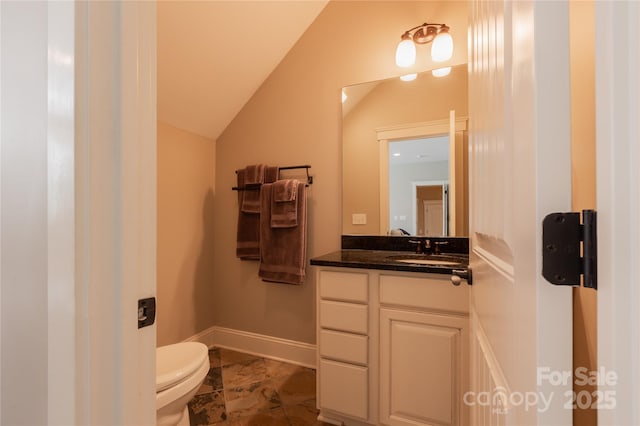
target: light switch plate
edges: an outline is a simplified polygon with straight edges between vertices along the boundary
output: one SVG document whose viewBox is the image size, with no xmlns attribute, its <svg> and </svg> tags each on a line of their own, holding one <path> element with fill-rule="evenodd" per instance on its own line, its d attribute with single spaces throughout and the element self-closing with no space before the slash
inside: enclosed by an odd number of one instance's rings
<svg viewBox="0 0 640 426">
<path fill-rule="evenodd" d="M 352 214 L 352 224 L 357 225 L 363 225 L 367 223 L 367 215 L 365 214 Z"/>
</svg>

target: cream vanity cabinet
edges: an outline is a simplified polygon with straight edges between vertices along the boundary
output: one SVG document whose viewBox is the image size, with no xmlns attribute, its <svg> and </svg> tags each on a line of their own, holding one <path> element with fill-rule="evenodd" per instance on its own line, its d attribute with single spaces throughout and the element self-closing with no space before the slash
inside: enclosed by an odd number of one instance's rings
<svg viewBox="0 0 640 426">
<path fill-rule="evenodd" d="M 352 425 L 373 424 L 396 425 L 468 425 L 468 416 L 462 398 L 468 387 L 468 285 L 453 286 L 448 275 L 330 267 L 319 267 L 317 271 L 318 335 L 318 403 L 321 420 L 336 424 Z"/>
<path fill-rule="evenodd" d="M 342 415 L 365 423 L 371 418 L 370 377 L 370 308 L 371 290 L 369 273 L 356 270 L 346 271 L 319 269 L 318 274 L 317 308 L 318 316 L 317 320 L 318 328 L 317 336 L 318 348 L 318 372 L 317 377 L 318 389 L 317 394 L 319 407 L 331 414 L 327 421 Z"/>
</svg>

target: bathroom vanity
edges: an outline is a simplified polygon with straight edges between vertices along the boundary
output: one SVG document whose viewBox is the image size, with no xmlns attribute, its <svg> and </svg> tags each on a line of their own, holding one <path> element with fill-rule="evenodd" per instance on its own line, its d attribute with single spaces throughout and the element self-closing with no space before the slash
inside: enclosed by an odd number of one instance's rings
<svg viewBox="0 0 640 426">
<path fill-rule="evenodd" d="M 453 269 L 467 268 L 466 256 L 416 256 L 406 251 L 351 250 L 345 249 L 310 260 L 315 267 L 317 288 L 318 396 L 319 419 L 332 424 L 357 425 L 463 425 L 468 423 L 467 409 L 463 403 L 463 395 L 468 388 L 468 285 L 463 281 L 458 285 L 452 285 L 451 276 Z M 440 264 L 411 263 L 402 260 L 419 258 L 452 263 Z"/>
</svg>

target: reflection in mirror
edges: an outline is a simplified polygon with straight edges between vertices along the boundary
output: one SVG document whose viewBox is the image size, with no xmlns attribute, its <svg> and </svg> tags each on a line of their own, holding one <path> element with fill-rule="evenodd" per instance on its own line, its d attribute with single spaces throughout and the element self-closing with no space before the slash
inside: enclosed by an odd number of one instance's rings
<svg viewBox="0 0 640 426">
<path fill-rule="evenodd" d="M 396 78 L 344 87 L 343 118 L 343 234 L 390 235 L 466 236 L 468 232 L 468 200 L 466 151 L 467 79 L 466 64 L 454 67 L 449 75 L 441 78 L 434 77 L 431 72 L 420 73 L 414 81 L 406 82 Z"/>
<path fill-rule="evenodd" d="M 416 235 L 445 236 L 449 235 L 448 212 L 449 164 L 449 140 L 448 135 L 427 137 L 416 139 L 402 139 L 390 142 L 388 147 L 389 214 L 389 232 L 393 235 Z"/>
</svg>

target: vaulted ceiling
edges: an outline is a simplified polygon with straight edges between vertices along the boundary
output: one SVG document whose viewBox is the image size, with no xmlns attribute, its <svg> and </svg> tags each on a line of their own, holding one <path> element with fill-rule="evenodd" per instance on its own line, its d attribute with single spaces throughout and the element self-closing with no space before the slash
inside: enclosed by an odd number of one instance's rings
<svg viewBox="0 0 640 426">
<path fill-rule="evenodd" d="M 158 26 L 157 41 L 158 81 L 157 85 L 158 105 L 158 120 L 174 126 L 211 139 L 216 139 L 287 53 L 325 6 L 328 0 L 263 1 L 249 1 L 241 0 L 229 1 L 209 0 L 205 1 L 162 0 L 157 4 Z"/>
</svg>

